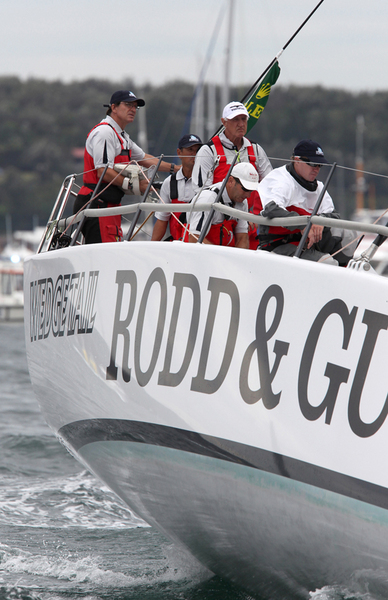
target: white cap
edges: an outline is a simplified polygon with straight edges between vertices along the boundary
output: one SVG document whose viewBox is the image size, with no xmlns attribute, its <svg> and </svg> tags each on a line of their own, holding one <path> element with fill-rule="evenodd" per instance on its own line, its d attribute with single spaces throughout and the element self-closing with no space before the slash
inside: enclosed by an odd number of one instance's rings
<svg viewBox="0 0 388 600">
<path fill-rule="evenodd" d="M 231 175 L 240 181 L 241 185 L 245 188 L 249 190 L 258 190 L 258 173 L 253 165 L 247 162 L 241 162 L 234 166 L 232 170 Z"/>
<path fill-rule="evenodd" d="M 225 106 L 223 110 L 222 118 L 227 119 L 232 119 L 237 116 L 240 115 L 246 115 L 249 119 L 249 114 L 245 106 L 240 102 L 231 102 Z"/>
</svg>

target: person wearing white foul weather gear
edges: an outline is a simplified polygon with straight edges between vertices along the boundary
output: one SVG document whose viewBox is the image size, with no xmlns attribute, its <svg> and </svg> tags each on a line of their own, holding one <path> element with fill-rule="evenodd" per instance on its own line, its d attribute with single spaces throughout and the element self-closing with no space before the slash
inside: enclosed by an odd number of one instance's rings
<svg viewBox="0 0 388 600">
<path fill-rule="evenodd" d="M 290 164 L 275 169 L 259 184 L 258 189 L 263 207 L 261 215 L 270 219 L 280 217 L 290 217 L 298 215 L 311 215 L 321 195 L 324 185 L 317 177 L 322 167 L 328 163 L 319 144 L 312 140 L 303 140 L 295 146 Z M 357 233 L 337 227 L 325 227 L 314 224 L 310 227 L 305 246 L 301 255 L 302 259 L 317 261 L 324 258 L 327 264 L 346 266 L 353 255 L 356 244 Z M 260 249 L 272 251 L 276 253 L 288 256 L 294 256 L 302 236 L 303 230 L 294 226 L 271 227 L 260 225 L 259 230 Z M 338 220 L 340 216 L 335 209 L 333 201 L 329 193 L 325 191 L 316 215 Z M 335 253 L 334 257 L 330 256 Z"/>
</svg>

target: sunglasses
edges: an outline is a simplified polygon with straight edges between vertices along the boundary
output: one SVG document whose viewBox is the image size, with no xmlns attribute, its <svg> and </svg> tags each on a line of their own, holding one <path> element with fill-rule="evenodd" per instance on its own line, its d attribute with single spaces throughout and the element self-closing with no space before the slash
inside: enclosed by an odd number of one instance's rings
<svg viewBox="0 0 388 600">
<path fill-rule="evenodd" d="M 135 110 L 139 110 L 140 107 L 136 104 L 134 103 L 136 102 L 121 101 L 120 104 L 122 104 L 128 108 L 131 108 Z"/>
<path fill-rule="evenodd" d="M 310 162 L 310 159 L 306 157 L 296 157 L 299 158 L 309 166 L 313 168 L 321 168 L 322 166 L 322 164 Z"/>
<path fill-rule="evenodd" d="M 243 191 L 247 193 L 251 193 L 252 190 L 250 190 L 246 188 L 242 185 L 240 180 L 234 177 L 234 179 L 241 187 Z"/>
</svg>

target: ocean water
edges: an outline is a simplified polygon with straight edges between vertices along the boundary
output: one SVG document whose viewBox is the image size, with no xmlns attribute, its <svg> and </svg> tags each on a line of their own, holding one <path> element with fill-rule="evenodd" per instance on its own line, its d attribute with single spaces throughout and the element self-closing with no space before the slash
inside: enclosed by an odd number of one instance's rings
<svg viewBox="0 0 388 600">
<path fill-rule="evenodd" d="M 252 596 L 215 576 L 190 557 L 185 555 L 153 528 L 137 517 L 107 488 L 103 486 L 79 464 L 58 442 L 44 421 L 30 384 L 25 353 L 23 324 L 0 324 L 0 600 L 251 600 Z M 358 590 L 329 586 L 319 590 L 311 589 L 309 600 L 382 600 L 365 589 Z M 274 597 L 270 600 L 294 600 Z"/>
</svg>

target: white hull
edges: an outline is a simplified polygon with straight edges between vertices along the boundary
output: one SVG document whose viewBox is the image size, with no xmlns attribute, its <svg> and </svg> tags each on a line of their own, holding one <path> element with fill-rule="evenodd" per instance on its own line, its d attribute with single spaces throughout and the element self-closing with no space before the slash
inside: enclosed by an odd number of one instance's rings
<svg viewBox="0 0 388 600">
<path fill-rule="evenodd" d="M 372 579 L 388 573 L 388 472 L 383 463 L 388 447 L 386 358 L 388 354 L 388 279 L 367 274 L 269 254 L 195 244 L 134 242 L 77 247 L 40 254 L 25 262 L 25 313 L 27 354 L 32 381 L 47 422 L 83 464 L 110 486 L 138 514 L 187 548 L 213 571 L 271 599 L 275 590 L 306 598 L 310 589 L 333 583 L 345 583 L 362 569 Z"/>
</svg>

